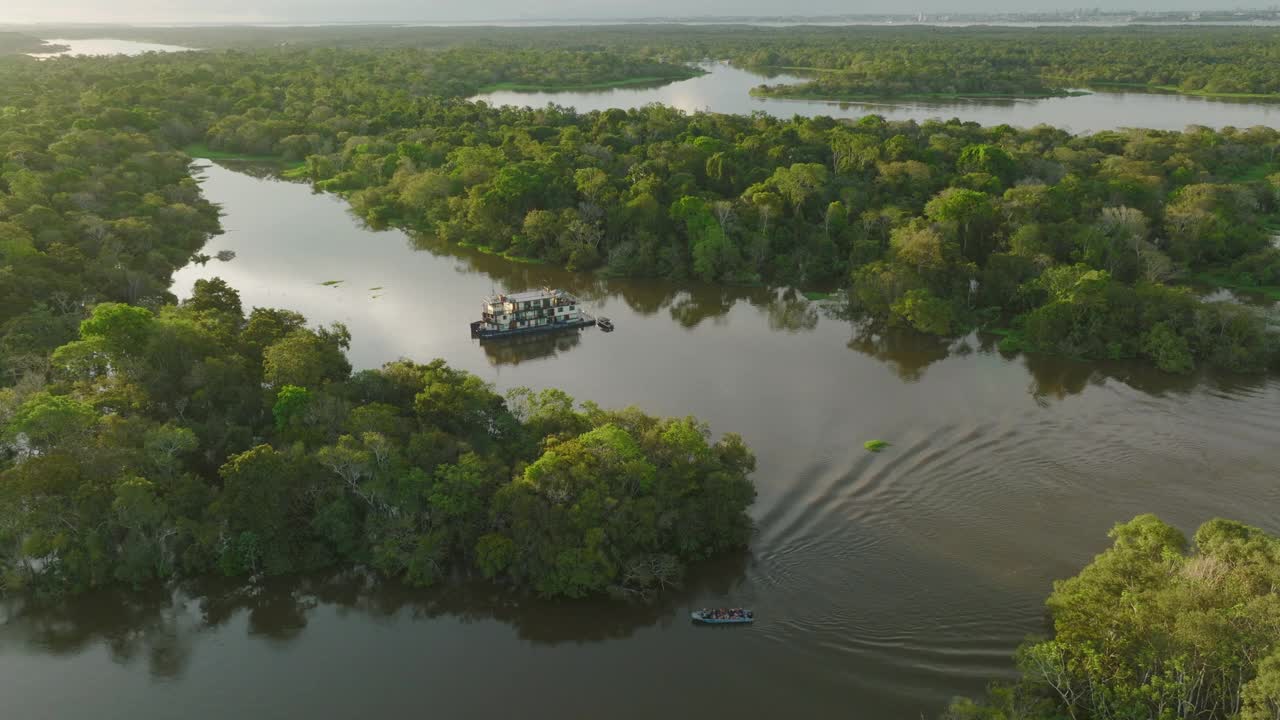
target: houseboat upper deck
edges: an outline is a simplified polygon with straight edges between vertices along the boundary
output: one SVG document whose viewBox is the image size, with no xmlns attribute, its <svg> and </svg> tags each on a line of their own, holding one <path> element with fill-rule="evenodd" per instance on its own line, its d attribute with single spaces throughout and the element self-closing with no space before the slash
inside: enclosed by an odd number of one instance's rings
<svg viewBox="0 0 1280 720">
<path fill-rule="evenodd" d="M 595 319 L 583 311 L 579 299 L 564 290 L 545 288 L 543 289 L 491 296 L 482 303 L 482 319 L 471 323 L 471 337 L 489 338 L 565 329 L 587 327 L 595 324 Z"/>
</svg>

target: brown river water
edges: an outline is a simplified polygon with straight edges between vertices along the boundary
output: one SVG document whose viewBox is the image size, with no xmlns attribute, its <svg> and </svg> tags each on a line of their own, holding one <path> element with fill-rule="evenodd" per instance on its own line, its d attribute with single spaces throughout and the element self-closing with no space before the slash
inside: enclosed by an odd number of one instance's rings
<svg viewBox="0 0 1280 720">
<path fill-rule="evenodd" d="M 439 718 L 936 717 L 952 695 L 979 693 L 987 682 L 1012 675 L 1011 653 L 1025 636 L 1044 631 L 1043 601 L 1054 579 L 1074 574 L 1105 546 L 1111 525 L 1151 511 L 1189 532 L 1206 519 L 1224 515 L 1280 532 L 1280 379 L 1170 376 L 1137 366 L 1084 364 L 1053 358 L 1002 355 L 981 336 L 951 342 L 905 335 L 876 335 L 791 291 L 603 279 L 504 260 L 465 249 L 425 245 L 397 231 L 372 232 L 350 216 L 341 200 L 298 185 L 210 166 L 202 170 L 204 191 L 223 207 L 225 232 L 205 251 L 235 250 L 234 260 L 191 266 L 176 275 L 174 291 L 182 298 L 199 277 L 221 276 L 241 290 L 245 304 L 299 309 L 316 322 L 345 321 L 354 333 L 353 364 L 367 368 L 401 356 L 423 361 L 440 356 L 505 388 L 555 386 L 607 406 L 636 405 L 654 414 L 696 414 L 719 432 L 740 432 L 758 456 L 756 534 L 748 552 L 691 570 L 688 585 L 643 608 L 601 601 L 549 603 L 476 586 L 417 592 L 352 573 L 278 581 L 250 588 L 213 581 L 164 590 L 97 592 L 45 609 L 0 603 L 0 688 L 4 717 L 69 719 L 434 717 Z M 618 328 L 483 347 L 467 333 L 484 294 L 546 285 L 571 289 Z M 753 607 L 758 621 L 748 628 L 691 626 L 688 610 L 725 603 Z M 880 454 L 864 451 L 863 442 L 877 437 L 893 444 Z"/>
</svg>

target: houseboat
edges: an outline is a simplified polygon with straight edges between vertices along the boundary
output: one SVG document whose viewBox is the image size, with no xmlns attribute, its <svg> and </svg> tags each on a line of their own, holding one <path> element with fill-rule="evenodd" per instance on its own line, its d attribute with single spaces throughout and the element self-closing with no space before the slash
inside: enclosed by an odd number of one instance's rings
<svg viewBox="0 0 1280 720">
<path fill-rule="evenodd" d="M 483 339 L 580 328 L 595 325 L 595 319 L 584 312 L 578 299 L 566 291 L 556 289 L 545 288 L 525 292 L 493 295 L 482 303 L 482 320 L 471 322 L 471 336 Z"/>
</svg>

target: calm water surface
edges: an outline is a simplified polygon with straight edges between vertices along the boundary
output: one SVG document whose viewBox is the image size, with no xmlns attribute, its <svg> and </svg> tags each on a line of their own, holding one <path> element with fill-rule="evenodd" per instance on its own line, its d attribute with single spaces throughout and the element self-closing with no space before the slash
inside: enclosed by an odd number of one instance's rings
<svg viewBox="0 0 1280 720">
<path fill-rule="evenodd" d="M 1007 124 L 1022 127 L 1047 124 L 1078 132 L 1134 127 L 1180 130 L 1193 123 L 1217 128 L 1280 124 L 1280 104 L 1240 102 L 1162 94 L 1131 92 L 1096 92 L 1084 96 L 1035 100 L 985 100 L 918 102 L 849 103 L 752 97 L 748 91 L 762 84 L 800 83 L 804 79 L 794 75 L 767 76 L 717 63 L 704 65 L 711 72 L 703 76 L 658 87 L 572 92 L 545 92 L 535 93 L 504 91 L 479 95 L 472 98 L 494 104 L 542 107 L 550 103 L 586 111 L 614 108 L 637 108 L 652 103 L 666 104 L 688 112 L 705 111 L 735 114 L 762 112 L 787 119 L 796 115 L 856 118 L 875 113 L 894 120 L 947 120 L 953 118 L 989 125 Z"/>
<path fill-rule="evenodd" d="M 87 38 L 83 39 L 46 39 L 45 42 L 56 45 L 67 46 L 67 50 L 58 52 L 42 53 L 30 53 L 31 57 L 44 58 L 67 56 L 136 55 L 148 52 L 178 52 L 192 50 L 188 47 L 125 40 L 110 38 Z"/>
<path fill-rule="evenodd" d="M 174 291 L 184 297 L 196 279 L 220 275 L 240 289 L 246 305 L 295 307 L 316 322 L 342 321 L 353 330 L 352 362 L 364 368 L 403 356 L 423 361 L 439 356 L 504 388 L 557 386 L 608 406 L 638 405 L 651 413 L 699 415 L 719 431 L 739 431 L 758 454 L 756 533 L 749 552 L 694 569 L 688 586 L 649 608 L 598 602 L 552 604 L 510 597 L 482 586 L 439 592 L 411 591 L 351 574 L 274 583 L 253 589 L 198 584 L 175 591 L 101 593 L 45 609 L 0 604 L 0 688 L 7 716 L 67 720 L 110 718 L 260 718 L 438 717 L 453 718 L 857 717 L 871 720 L 936 716 L 953 694 L 971 694 L 1012 671 L 1010 655 L 1024 636 L 1043 630 L 1042 604 L 1053 579 L 1073 574 L 1107 544 L 1106 530 L 1140 512 L 1155 512 L 1188 531 L 1213 516 L 1234 517 L 1278 532 L 1280 384 L 1276 379 L 1170 378 L 1144 369 L 1003 356 L 976 337 L 953 343 L 908 336 L 876 336 L 788 292 L 604 280 L 421 243 L 399 232 L 370 232 L 349 216 L 342 201 L 305 187 L 211 167 L 202 171 L 204 192 L 223 207 L 225 232 L 205 251 L 234 250 L 236 258 L 180 271 Z M 467 335 L 483 294 L 545 285 L 571 288 L 618 325 L 612 335 L 593 330 L 512 345 L 482 346 Z M 686 618 L 691 607 L 729 603 L 754 606 L 759 622 L 746 628 L 694 628 Z M 893 443 L 880 455 L 861 448 L 872 437 Z"/>
</svg>

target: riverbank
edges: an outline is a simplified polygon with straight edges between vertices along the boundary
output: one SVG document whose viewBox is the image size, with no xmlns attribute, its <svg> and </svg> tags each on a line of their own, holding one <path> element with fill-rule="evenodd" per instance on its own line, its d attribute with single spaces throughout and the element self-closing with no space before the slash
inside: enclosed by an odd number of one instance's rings
<svg viewBox="0 0 1280 720">
<path fill-rule="evenodd" d="M 302 161 L 290 161 L 281 156 L 273 155 L 261 155 L 247 154 L 214 150 L 202 143 L 193 143 L 181 149 L 193 159 L 202 159 L 217 162 L 239 163 L 271 166 L 273 173 L 284 179 L 293 180 L 309 181 L 306 163 Z"/>
<path fill-rule="evenodd" d="M 1186 90 L 1174 85 L 1163 85 L 1106 81 L 1096 81 L 1088 83 L 1088 87 L 1109 88 L 1119 88 L 1136 91 L 1211 99 L 1280 102 L 1280 93 L 1229 93 Z"/>
<path fill-rule="evenodd" d="M 541 84 L 506 82 L 489 84 L 481 87 L 478 92 L 482 93 L 503 92 L 566 92 L 600 90 L 620 88 L 655 86 L 692 79 L 708 73 L 700 68 L 691 68 L 688 74 L 665 76 L 646 76 L 593 83 L 573 84 Z"/>
<path fill-rule="evenodd" d="M 30 54 L 53 54 L 67 51 L 71 48 L 67 45 L 48 42 L 38 38 L 15 32 L 0 32 L 0 56 Z"/>
<path fill-rule="evenodd" d="M 970 92 L 948 93 L 924 92 L 913 93 L 867 92 L 839 93 L 823 92 L 816 82 L 773 85 L 764 84 L 751 89 L 748 93 L 755 97 L 765 97 L 826 102 L 944 101 L 967 100 L 999 100 L 1042 99 L 1085 96 L 1092 93 L 1085 91 L 1051 88 L 1037 92 Z M 837 77 L 846 71 L 840 69 L 805 66 L 776 65 L 772 66 L 742 67 L 746 71 L 762 73 L 803 73 L 816 74 L 825 78 Z"/>
<path fill-rule="evenodd" d="M 541 259 L 530 257 L 510 254 L 489 246 L 463 241 L 455 243 L 460 247 L 468 248 L 487 255 L 498 257 L 511 262 L 529 265 L 549 265 L 547 261 Z"/>
<path fill-rule="evenodd" d="M 192 143 L 181 149 L 193 158 L 242 162 L 265 163 L 273 164 L 288 168 L 302 167 L 306 164 L 301 161 L 290 161 L 279 155 L 263 155 L 231 152 L 212 149 L 203 143 Z"/>
<path fill-rule="evenodd" d="M 805 86 L 763 86 L 751 89 L 750 94 L 755 97 L 760 97 L 825 102 L 882 102 L 905 101 L 1023 100 L 1061 98 L 1086 96 L 1092 94 L 1085 91 L 1057 91 L 1041 93 L 912 93 L 891 95 L 875 93 L 866 94 L 862 93 L 838 94 L 806 91 Z"/>
</svg>

